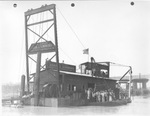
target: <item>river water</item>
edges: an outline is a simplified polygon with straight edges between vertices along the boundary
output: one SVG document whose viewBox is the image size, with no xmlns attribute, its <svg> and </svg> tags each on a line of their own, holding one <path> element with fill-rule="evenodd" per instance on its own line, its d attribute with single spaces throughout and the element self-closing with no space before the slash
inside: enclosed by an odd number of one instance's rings
<svg viewBox="0 0 150 116">
<path fill-rule="evenodd" d="M 90 116 L 97 115 L 116 115 L 114 116 L 119 115 L 117 116 L 124 115 L 146 116 L 150 116 L 150 96 L 148 97 L 136 97 L 132 98 L 132 103 L 126 104 L 128 105 L 120 106 L 111 107 L 93 106 L 89 106 L 71 107 L 63 107 L 59 108 L 51 107 L 41 107 L 25 106 L 22 108 L 16 108 L 6 107 L 2 107 L 2 116 L 26 116 L 26 115 L 30 116 L 34 116 L 41 115 L 39 116 L 48 115 L 92 115 Z"/>
</svg>

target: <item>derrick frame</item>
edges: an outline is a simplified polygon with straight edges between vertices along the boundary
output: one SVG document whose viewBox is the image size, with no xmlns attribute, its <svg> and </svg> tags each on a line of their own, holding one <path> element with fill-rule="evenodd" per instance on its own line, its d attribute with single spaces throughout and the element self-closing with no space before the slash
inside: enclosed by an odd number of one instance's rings
<svg viewBox="0 0 150 116">
<path fill-rule="evenodd" d="M 50 58 L 51 61 L 54 57 L 56 57 L 57 69 L 57 75 L 56 75 L 58 87 L 58 94 L 59 92 L 59 57 L 58 46 L 57 33 L 57 29 L 56 12 L 56 5 L 54 4 L 50 4 L 52 5 L 48 5 L 42 6 L 39 8 L 28 10 L 28 11 L 24 13 L 25 19 L 25 39 L 26 55 L 26 69 L 27 85 L 27 91 L 29 94 L 30 90 L 30 79 L 32 79 L 32 77 L 30 77 L 29 68 L 29 59 L 30 59 L 37 64 L 39 65 L 37 65 L 40 70 L 44 68 L 45 65 L 41 66 L 41 64 L 37 62 L 38 60 L 37 58 L 37 61 L 33 59 L 30 55 L 29 50 L 29 39 L 33 39 L 31 38 L 30 38 L 28 33 L 29 31 L 36 35 L 38 38 L 38 39 L 35 44 L 36 45 L 41 39 L 45 41 L 46 42 L 48 42 L 48 40 L 43 37 L 53 26 L 54 28 L 54 32 L 55 48 L 55 55 Z M 46 12 L 46 11 L 50 11 L 48 12 L 54 17 L 46 20 L 45 20 L 29 23 L 30 19 L 31 21 L 32 15 L 35 15 L 39 13 Z M 52 23 L 42 35 L 39 34 L 30 28 L 28 27 L 30 27 L 41 24 L 45 23 L 49 23 L 47 22 L 52 22 Z M 37 54 L 38 55 L 39 51 Z"/>
</svg>

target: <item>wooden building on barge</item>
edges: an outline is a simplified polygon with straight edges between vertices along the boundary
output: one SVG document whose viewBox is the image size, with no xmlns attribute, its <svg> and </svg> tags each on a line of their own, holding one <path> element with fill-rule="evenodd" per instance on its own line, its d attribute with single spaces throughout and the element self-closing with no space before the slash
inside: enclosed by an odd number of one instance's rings
<svg viewBox="0 0 150 116">
<path fill-rule="evenodd" d="M 72 65 L 64 64 L 65 63 L 60 63 L 60 66 L 59 87 L 57 85 L 57 79 L 55 76 L 57 73 L 56 68 L 56 64 L 55 62 L 47 61 L 46 64 L 46 69 L 40 72 L 40 87 L 39 91 L 40 95 L 40 100 L 39 105 L 46 106 L 61 106 L 80 105 L 85 105 L 87 101 L 86 95 L 85 92 L 88 88 L 91 88 L 94 92 L 94 90 L 97 91 L 102 91 L 110 89 L 115 90 L 116 84 L 116 80 L 110 79 L 109 76 L 109 67 L 108 63 L 103 64 L 97 63 L 86 62 L 81 64 L 80 66 L 81 72 L 79 73 L 76 72 L 76 66 Z M 31 105 L 34 105 L 34 98 L 31 98 Z M 31 82 L 30 82 L 31 85 L 35 83 Z M 93 65 L 92 67 L 91 69 L 91 65 Z M 58 90 L 59 89 L 59 92 L 57 92 Z"/>
</svg>

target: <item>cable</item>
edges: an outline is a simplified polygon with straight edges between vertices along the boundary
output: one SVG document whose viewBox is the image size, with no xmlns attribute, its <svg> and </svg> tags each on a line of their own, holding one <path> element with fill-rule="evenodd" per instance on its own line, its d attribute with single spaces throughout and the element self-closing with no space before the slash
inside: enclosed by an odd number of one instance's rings
<svg viewBox="0 0 150 116">
<path fill-rule="evenodd" d="M 62 52 L 75 64 L 78 64 L 68 55 L 66 54 L 68 53 L 66 53 L 59 47 Z"/>
<path fill-rule="evenodd" d="M 60 50 L 71 60 L 74 64 L 78 64 L 65 52 L 59 45 Z M 52 39 L 48 34 L 47 33 L 47 37 L 51 38 Z"/>
<path fill-rule="evenodd" d="M 86 48 L 81 41 L 78 36 L 73 29 L 67 20 L 59 9 L 57 6 L 57 8 L 58 10 L 64 19 L 66 23 L 67 23 L 69 27 L 75 35 L 78 40 L 84 49 Z"/>
<path fill-rule="evenodd" d="M 76 37 L 77 39 L 84 49 L 86 49 L 86 48 L 81 41 L 78 36 L 75 32 L 74 30 L 69 23 L 65 17 L 59 9 L 58 6 L 57 8 L 61 15 L 64 19 L 67 24 Z M 87 57 L 91 57 L 90 53 L 89 55 L 88 53 L 89 56 Z"/>
</svg>

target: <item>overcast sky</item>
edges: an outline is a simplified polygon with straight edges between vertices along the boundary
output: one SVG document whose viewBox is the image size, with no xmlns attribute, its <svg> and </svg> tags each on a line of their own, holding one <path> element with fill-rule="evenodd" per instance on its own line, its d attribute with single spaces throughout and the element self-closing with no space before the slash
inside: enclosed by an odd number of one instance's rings
<svg viewBox="0 0 150 116">
<path fill-rule="evenodd" d="M 30 1 L 14 2 L 10 1 L 4 2 L 0 1 L 0 56 L 1 72 L 0 70 L 1 75 L 2 83 L 10 82 L 14 83 L 16 82 L 20 82 L 20 76 L 25 73 L 25 40 L 24 17 L 24 12 L 32 8 L 37 8 L 44 4 L 56 4 L 57 10 L 58 40 L 59 46 L 61 49 L 59 50 L 60 54 L 60 62 L 64 61 L 66 63 L 72 64 L 77 66 L 83 62 L 87 62 L 87 55 L 83 54 L 83 49 L 89 48 L 90 52 L 90 56 L 94 57 L 97 62 L 108 61 L 115 62 L 120 64 L 129 65 L 133 67 L 133 74 L 150 74 L 150 53 L 149 55 L 150 47 L 149 48 L 150 40 L 150 1 L 145 1 L 139 0 L 135 2 L 134 6 L 129 5 L 131 1 L 120 0 L 122 1 L 108 0 L 106 1 L 74 1 L 75 5 L 76 6 L 72 7 L 71 6 L 72 1 L 49 1 L 51 2 L 44 1 L 40 2 L 35 1 L 29 2 Z M 12 5 L 16 2 L 17 6 L 15 9 Z M 65 18 L 69 24 L 66 23 Z M 83 43 L 81 44 L 78 39 Z M 71 30 L 69 26 L 71 26 Z"/>
</svg>

